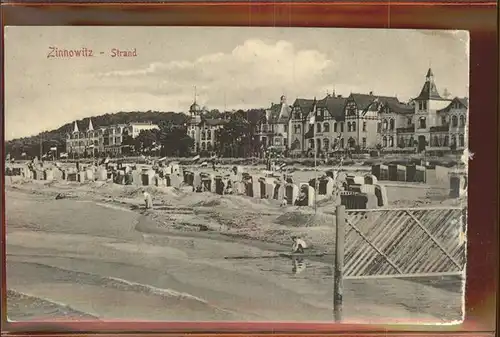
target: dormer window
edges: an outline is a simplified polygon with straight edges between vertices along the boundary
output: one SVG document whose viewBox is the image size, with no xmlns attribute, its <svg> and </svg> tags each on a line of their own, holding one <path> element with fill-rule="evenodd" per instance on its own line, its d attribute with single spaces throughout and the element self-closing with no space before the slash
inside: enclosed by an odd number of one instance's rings
<svg viewBox="0 0 500 337">
<path fill-rule="evenodd" d="M 425 101 L 419 101 L 419 110 L 427 110 L 427 102 Z"/>
</svg>

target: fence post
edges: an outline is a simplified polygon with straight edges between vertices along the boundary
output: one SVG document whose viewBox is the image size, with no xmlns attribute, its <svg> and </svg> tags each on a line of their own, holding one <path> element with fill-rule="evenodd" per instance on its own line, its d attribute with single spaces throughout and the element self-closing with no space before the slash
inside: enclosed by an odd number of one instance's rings
<svg viewBox="0 0 500 337">
<path fill-rule="evenodd" d="M 344 205 L 340 205 L 336 207 L 336 236 L 335 245 L 336 249 L 334 270 L 333 274 L 334 278 L 334 290 L 333 297 L 334 319 L 336 323 L 340 323 L 342 319 L 343 285 L 344 250 L 345 236 L 345 221 L 346 223 L 345 207 Z"/>
</svg>

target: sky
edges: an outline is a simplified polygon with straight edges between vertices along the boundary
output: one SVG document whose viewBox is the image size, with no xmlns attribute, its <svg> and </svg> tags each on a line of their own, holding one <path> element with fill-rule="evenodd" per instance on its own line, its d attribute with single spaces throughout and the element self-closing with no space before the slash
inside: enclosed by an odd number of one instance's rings
<svg viewBox="0 0 500 337">
<path fill-rule="evenodd" d="M 265 108 L 279 101 L 281 95 L 285 95 L 290 105 L 297 98 L 323 98 L 328 92 L 346 96 L 353 92 L 395 96 L 404 101 L 419 94 L 429 66 L 433 68 L 436 84 L 441 93 L 446 89 L 454 96 L 468 97 L 469 75 L 469 37 L 466 31 L 453 31 L 311 28 L 208 27 L 19 27 L 5 27 L 5 140 L 33 135 L 56 128 L 77 119 L 122 111 L 166 111 L 187 112 L 194 99 L 196 85 L 197 103 L 210 109 L 228 109 Z M 93 51 L 93 57 L 66 58 L 48 57 L 51 47 L 68 50 L 86 48 Z M 112 48 L 137 51 L 135 57 L 112 57 Z"/>
</svg>

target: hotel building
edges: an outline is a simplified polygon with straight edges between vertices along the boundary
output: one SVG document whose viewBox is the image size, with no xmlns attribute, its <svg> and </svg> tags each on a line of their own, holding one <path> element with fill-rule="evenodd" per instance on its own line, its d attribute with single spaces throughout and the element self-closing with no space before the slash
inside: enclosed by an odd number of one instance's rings
<svg viewBox="0 0 500 337">
<path fill-rule="evenodd" d="M 77 121 L 74 122 L 73 131 L 67 134 L 66 139 L 66 151 L 70 157 L 74 154 L 87 156 L 103 154 L 109 154 L 116 155 L 121 154 L 122 148 L 122 143 L 125 137 L 129 135 L 135 138 L 139 135 L 141 131 L 146 130 L 158 129 L 158 126 L 149 122 L 134 122 L 126 124 L 119 124 L 95 129 L 91 119 L 89 118 L 86 130 L 78 125 Z"/>
</svg>

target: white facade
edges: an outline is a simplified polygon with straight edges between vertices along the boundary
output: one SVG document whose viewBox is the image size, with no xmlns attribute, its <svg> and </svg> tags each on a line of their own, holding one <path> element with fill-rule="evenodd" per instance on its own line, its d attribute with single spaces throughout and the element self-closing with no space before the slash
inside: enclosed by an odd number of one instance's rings
<svg viewBox="0 0 500 337">
<path fill-rule="evenodd" d="M 71 154 L 76 154 L 80 155 L 84 154 L 88 155 L 102 153 L 108 153 L 117 154 L 121 153 L 122 143 L 126 135 L 130 135 L 135 138 L 144 130 L 149 130 L 158 129 L 157 125 L 150 123 L 132 122 L 134 123 L 114 125 L 104 127 L 94 128 L 90 119 L 87 129 L 84 131 L 80 131 L 77 122 L 75 122 L 73 132 L 67 134 L 66 141 L 66 151 L 71 158 Z"/>
</svg>

